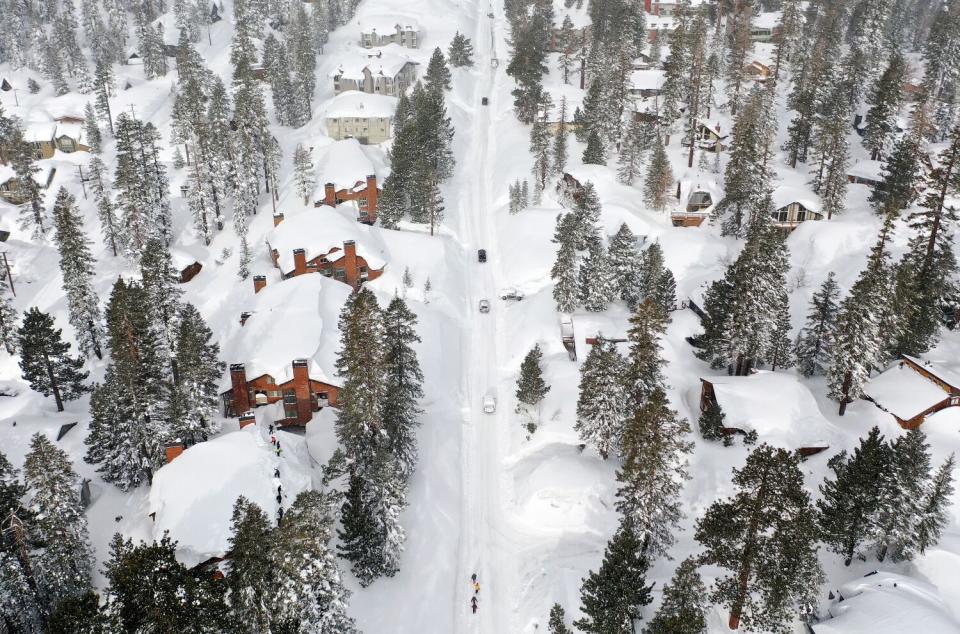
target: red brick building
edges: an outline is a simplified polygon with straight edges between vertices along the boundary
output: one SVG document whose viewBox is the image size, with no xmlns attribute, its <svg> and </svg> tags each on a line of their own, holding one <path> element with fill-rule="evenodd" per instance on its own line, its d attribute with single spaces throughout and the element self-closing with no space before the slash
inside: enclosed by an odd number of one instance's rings
<svg viewBox="0 0 960 634">
<path fill-rule="evenodd" d="M 332 207 L 351 201 L 355 201 L 358 209 L 358 221 L 370 225 L 374 224 L 377 217 L 377 202 L 381 191 L 377 186 L 377 180 L 376 175 L 368 175 L 364 180 L 358 181 L 350 188 L 338 188 L 333 182 L 324 183 L 324 197 L 314 203 L 315 207 L 327 206 Z"/>
<path fill-rule="evenodd" d="M 282 400 L 285 418 L 279 424 L 294 425 L 303 425 L 311 420 L 313 413 L 327 406 L 336 407 L 339 387 L 310 377 L 310 362 L 306 359 L 296 359 L 291 362 L 292 377 L 281 382 L 269 374 L 262 374 L 256 377 L 248 378 L 244 364 L 231 364 L 230 369 L 231 388 L 221 395 L 226 416 L 236 417 L 256 407 L 276 403 Z"/>
</svg>

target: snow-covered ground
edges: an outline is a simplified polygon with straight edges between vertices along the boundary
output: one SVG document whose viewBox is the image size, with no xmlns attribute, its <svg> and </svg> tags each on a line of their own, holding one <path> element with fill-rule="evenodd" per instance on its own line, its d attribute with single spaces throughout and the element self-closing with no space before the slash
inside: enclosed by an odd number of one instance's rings
<svg viewBox="0 0 960 634">
<path fill-rule="evenodd" d="M 457 29 L 473 40 L 474 68 L 455 69 L 447 103 L 455 128 L 456 174 L 443 188 L 447 216 L 438 236 L 430 237 L 421 227 L 405 226 L 401 232 L 371 228 L 371 238 L 385 249 L 385 274 L 370 284 L 383 305 L 397 292 L 404 294 L 419 318 L 419 354 L 426 378 L 423 425 L 418 436 L 420 459 L 403 519 L 408 538 L 399 574 L 362 590 L 351 578 L 351 612 L 364 632 L 502 634 L 544 632 L 549 606 L 558 601 L 576 619 L 581 578 L 597 567 L 618 519 L 613 507 L 615 462 L 581 450 L 574 426 L 580 362 L 571 362 L 562 346 L 549 273 L 556 247 L 551 240 L 560 203 L 550 187 L 541 206 L 509 215 L 506 184 L 529 176 L 528 127 L 517 123 L 512 108 L 513 81 L 505 74 L 508 31 L 501 7 L 486 0 L 362 0 L 361 13 L 414 15 L 422 27 L 422 47 L 407 52 L 424 69 L 435 45 L 445 49 Z M 57 445 L 68 451 L 80 476 L 91 479 L 93 502 L 87 511 L 98 560 L 103 561 L 113 532 L 148 540 L 156 534 L 148 487 L 125 493 L 103 482 L 83 459 L 89 398 L 71 402 L 63 413 L 21 381 L 15 358 L 0 353 L 0 380 L 17 396 L 0 396 L 0 445 L 18 468 L 34 431 L 55 438 L 62 423 L 79 422 Z M 603 206 L 602 226 L 611 235 L 624 222 L 649 241 L 658 240 L 676 278 L 679 299 L 695 296 L 735 258 L 741 243 L 720 236 L 718 227 L 674 228 L 667 215 L 644 207 L 640 189 L 616 182 L 616 166 L 581 166 L 582 146 L 571 139 L 570 174 L 595 183 Z M 790 235 L 790 306 L 795 330 L 802 324 L 810 296 L 831 271 L 845 292 L 859 273 L 880 222 L 867 205 L 867 187 L 850 186 L 846 213 L 827 222 L 806 222 Z M 221 257 L 237 241 L 229 224 L 204 248 L 192 234 L 185 200 L 176 196 L 185 173 L 171 168 L 176 245 L 202 254 L 203 271 L 183 288 L 185 300 L 196 305 L 223 346 L 229 342 L 240 314 L 253 303 L 253 283 L 236 278 L 236 255 Z M 715 498 L 732 493 L 731 470 L 742 465 L 748 449 L 703 442 L 695 432 L 696 447 L 683 497 L 687 517 L 672 560 L 658 560 L 649 574 L 657 596 L 679 560 L 699 550 L 691 535 L 693 522 Z M 14 231 L 3 247 L 12 265 L 19 309 L 36 306 L 55 315 L 67 338 L 71 336 L 54 246 L 34 243 L 15 227 L 12 207 L 0 202 L 0 227 Z M 815 497 L 830 455 L 852 446 L 874 424 L 890 439 L 904 433 L 891 416 L 865 401 L 853 403 L 841 419 L 821 380 L 800 380 L 805 405 L 830 432 L 830 449 L 803 462 L 807 485 Z M 696 358 L 685 338 L 700 330 L 695 314 L 675 311 L 663 344 L 672 406 L 694 423 L 699 415 L 699 378 L 716 374 Z M 954 618 L 960 616 L 960 490 L 941 544 L 910 564 L 883 563 L 882 567 L 932 584 Z M 133 84 L 112 102 L 114 113 L 132 109 L 169 139 L 172 76 L 146 83 L 138 66 L 118 68 L 118 85 Z M 224 434 L 209 445 L 236 446 L 242 469 L 223 491 L 257 491 L 263 484 L 253 471 L 272 479 L 271 455 L 254 431 L 237 431 L 236 419 L 224 419 Z M 514 387 L 522 357 L 537 342 L 544 351 L 545 378 L 552 387 L 543 405 L 537 430 L 531 434 L 515 410 Z M 297 142 L 322 147 L 330 143 L 319 115 L 300 130 L 272 126 L 283 152 L 278 211 L 323 214 L 293 195 L 290 157 Z M 329 74 L 343 59 L 359 52 L 357 19 L 334 32 L 318 65 L 317 105 L 334 96 Z M 282 283 L 263 240 L 274 228 L 267 198 L 250 223 L 251 272 L 268 276 L 268 286 Z M 326 412 L 309 423 L 299 470 L 313 477 L 334 446 L 331 416 Z M 960 410 L 951 409 L 930 418 L 925 424 L 935 463 L 960 448 Z M 84 200 L 76 166 L 90 160 L 86 154 L 55 155 L 56 174 L 46 202 L 61 185 L 77 195 L 92 235 L 98 226 L 91 200 Z M 624 334 L 629 313 L 620 305 L 603 314 L 574 314 L 581 363 L 586 336 Z M 6 112 L 26 116 L 35 107 L 83 110 L 85 96 L 54 98 L 47 86 L 37 95 L 0 93 Z M 202 40 L 197 49 L 217 75 L 229 77 L 230 20 L 212 25 L 212 45 Z M 98 291 L 105 300 L 116 277 L 136 270 L 95 240 Z M 822 595 L 878 567 L 876 562 L 859 562 L 846 569 L 833 555 L 822 554 L 828 580 Z M 688 169 L 678 135 L 668 149 L 678 180 L 706 187 L 723 179 L 711 170 Z M 776 159 L 780 184 L 804 189 L 808 175 Z M 957 359 L 960 333 L 947 332 L 930 358 Z M 547 85 L 554 94 L 581 93 L 576 86 L 563 86 L 552 57 Z M 470 575 L 477 572 L 481 585 L 479 613 L 470 612 Z M 500 301 L 501 289 L 515 286 L 527 294 L 522 302 Z M 725 616 L 716 608 L 710 614 L 710 632 L 726 632 Z M 496 414 L 484 414 L 480 402 L 490 392 L 498 399 Z M 716 110 L 708 120 L 730 131 L 730 116 Z M 894 251 L 903 251 L 909 233 L 899 225 Z M 283 482 L 288 492 L 311 481 L 309 477 Z M 93 363 L 91 380 L 101 379 L 105 364 Z M 476 310 L 481 298 L 492 301 L 489 315 Z M 853 135 L 854 158 L 868 158 Z M 401 278 L 408 267 L 415 285 L 406 289 Z M 489 251 L 485 265 L 476 260 L 479 247 Z M 218 517 L 233 501 L 218 499 Z M 161 475 L 157 487 L 178 483 Z M 214 477 L 196 487 L 222 485 Z M 718 572 L 704 568 L 707 583 Z M 189 449 L 199 458 L 208 448 Z"/>
</svg>

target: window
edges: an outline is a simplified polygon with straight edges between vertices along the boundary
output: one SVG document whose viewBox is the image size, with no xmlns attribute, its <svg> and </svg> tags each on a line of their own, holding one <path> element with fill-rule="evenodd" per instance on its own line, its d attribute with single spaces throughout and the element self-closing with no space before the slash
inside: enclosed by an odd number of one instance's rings
<svg viewBox="0 0 960 634">
<path fill-rule="evenodd" d="M 334 276 L 336 280 L 343 281 L 346 279 L 346 271 L 340 268 L 336 268 L 334 272 Z"/>
<path fill-rule="evenodd" d="M 802 222 L 806 220 L 806 212 L 803 210 L 799 210 L 796 215 L 796 219 L 798 222 Z"/>
</svg>

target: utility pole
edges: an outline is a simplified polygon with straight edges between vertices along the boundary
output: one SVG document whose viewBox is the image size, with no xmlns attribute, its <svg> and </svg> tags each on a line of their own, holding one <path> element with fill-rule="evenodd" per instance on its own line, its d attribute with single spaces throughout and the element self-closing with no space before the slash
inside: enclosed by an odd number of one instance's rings
<svg viewBox="0 0 960 634">
<path fill-rule="evenodd" d="M 3 262 L 7 279 L 12 294 L 15 298 L 16 295 L 9 264 L 7 259 L 7 255 L 5 251 L 2 254 Z"/>
<path fill-rule="evenodd" d="M 85 186 L 85 179 L 82 170 L 82 165 L 76 165 L 79 172 L 80 182 L 81 182 L 84 199 L 85 201 L 87 198 L 87 194 Z"/>
</svg>

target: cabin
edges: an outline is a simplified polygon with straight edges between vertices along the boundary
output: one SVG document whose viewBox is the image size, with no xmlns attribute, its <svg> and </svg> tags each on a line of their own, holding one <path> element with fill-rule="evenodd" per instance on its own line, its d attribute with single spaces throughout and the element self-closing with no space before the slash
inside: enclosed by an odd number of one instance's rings
<svg viewBox="0 0 960 634">
<path fill-rule="evenodd" d="M 405 16 L 380 14 L 363 16 L 359 19 L 360 37 L 360 45 L 365 48 L 379 47 L 394 44 L 406 48 L 414 49 L 419 47 L 421 37 L 419 24 L 412 18 Z"/>
<path fill-rule="evenodd" d="M 635 70 L 631 72 L 628 85 L 629 94 L 634 98 L 647 99 L 658 97 L 662 94 L 662 90 L 665 80 L 665 71 L 654 69 L 648 70 Z"/>
<path fill-rule="evenodd" d="M 397 98 L 376 94 L 368 94 L 360 92 L 346 92 L 335 97 L 325 104 L 324 116 L 328 135 L 335 140 L 356 139 L 361 145 L 376 144 L 389 140 L 391 136 L 391 125 L 397 102 Z"/>
<path fill-rule="evenodd" d="M 202 255 L 199 251 L 203 249 L 182 247 L 172 247 L 170 250 L 171 260 L 174 267 L 178 272 L 178 279 L 179 283 L 184 284 L 190 282 L 202 269 Z"/>
<path fill-rule="evenodd" d="M 33 155 L 34 159 L 39 160 L 52 158 L 56 149 L 56 135 L 57 123 L 52 120 L 42 120 L 34 120 L 25 122 L 23 126 L 23 138 L 33 149 Z"/>
<path fill-rule="evenodd" d="M 676 196 L 678 201 L 683 199 L 684 192 L 688 192 L 685 204 L 682 209 L 678 209 L 671 212 L 671 224 L 676 227 L 698 227 L 709 218 L 712 207 L 720 196 L 720 191 L 714 182 L 698 183 L 694 184 L 689 180 L 678 182 Z"/>
<path fill-rule="evenodd" d="M 793 230 L 801 223 L 807 221 L 819 221 L 825 218 L 818 197 L 806 189 L 794 187 L 780 186 L 771 193 L 774 206 L 771 216 L 774 226 L 781 229 Z"/>
<path fill-rule="evenodd" d="M 906 632 L 914 632 L 926 634 L 952 634 L 960 631 L 960 622 L 954 614 L 950 604 L 941 596 L 937 586 L 925 581 L 890 571 L 878 570 L 840 586 L 833 596 L 825 617 L 807 626 L 813 634 L 902 634 Z"/>
<path fill-rule="evenodd" d="M 781 14 L 778 10 L 774 12 L 763 12 L 758 15 L 754 16 L 751 22 L 751 40 L 754 42 L 771 42 L 778 36 L 781 30 L 780 21 Z"/>
<path fill-rule="evenodd" d="M 842 435 L 822 414 L 813 395 L 802 381 L 792 373 L 759 371 L 747 376 L 715 376 L 702 378 L 699 396 L 700 412 L 704 411 L 712 404 L 718 406 L 725 415 L 724 435 L 745 435 L 750 432 L 756 432 L 759 442 L 798 452 L 805 457 L 817 454 L 840 442 Z"/>
<path fill-rule="evenodd" d="M 688 3 L 681 0 L 643 0 L 644 6 L 646 13 L 655 16 L 663 16 L 668 17 L 676 14 L 679 6 L 684 4 L 690 7 L 696 7 L 705 3 L 705 0 L 690 0 Z"/>
<path fill-rule="evenodd" d="M 8 78 L 3 78 L 0 82 L 0 90 L 7 92 L 13 90 L 13 85 L 6 79 Z"/>
<path fill-rule="evenodd" d="M 919 427 L 929 415 L 950 407 L 960 405 L 960 372 L 956 372 L 944 363 L 923 360 L 905 355 L 881 373 L 871 378 L 863 388 L 865 398 L 892 415 L 904 429 L 913 429 Z"/>
<path fill-rule="evenodd" d="M 267 236 L 266 240 L 271 259 L 285 279 L 316 272 L 358 290 L 364 282 L 371 281 L 382 275 L 386 264 L 385 249 L 377 245 L 366 226 L 357 224 L 355 214 L 347 203 L 333 208 L 324 207 L 320 210 L 307 209 L 287 218 L 282 219 Z"/>
<path fill-rule="evenodd" d="M 317 161 L 317 190 L 313 193 L 314 207 L 325 206 L 334 207 L 347 202 L 354 202 L 357 209 L 357 220 L 368 225 L 374 224 L 377 217 L 377 204 L 381 191 L 379 187 L 375 166 L 356 139 L 345 139 L 326 146 L 318 151 L 320 155 Z"/>
<path fill-rule="evenodd" d="M 0 198 L 9 203 L 16 205 L 24 204 L 29 201 L 29 196 L 20 188 L 20 182 L 13 169 L 8 165 L 0 166 Z M 41 170 L 32 175 L 35 181 L 42 189 L 48 189 L 56 173 L 56 168 L 41 166 Z"/>
<path fill-rule="evenodd" d="M 84 143 L 85 130 L 84 121 L 82 117 L 70 115 L 64 115 L 56 119 L 57 124 L 55 131 L 55 144 L 57 149 L 65 153 L 71 153 L 79 151 L 90 152 L 90 147 Z"/>
<path fill-rule="evenodd" d="M 219 385 L 224 416 L 238 417 L 250 410 L 276 404 L 281 408 L 273 418 L 276 425 L 304 425 L 312 419 L 314 413 L 325 407 L 336 407 L 339 388 L 335 363 L 339 339 L 337 327 L 340 312 L 351 292 L 350 288 L 319 275 L 307 275 L 267 286 L 265 276 L 255 276 L 253 300 L 248 304 L 246 319 L 234 323 L 223 350 L 228 351 L 228 368 Z"/>
<path fill-rule="evenodd" d="M 753 81 L 759 83 L 764 83 L 773 76 L 773 70 L 768 66 L 758 61 L 754 60 L 748 64 L 743 69 L 744 77 L 749 81 Z"/>
<path fill-rule="evenodd" d="M 719 124 L 712 126 L 708 123 L 702 120 L 698 120 L 695 129 L 695 142 L 699 148 L 710 152 L 719 153 L 726 149 L 725 140 L 729 136 L 721 134 Z M 681 142 L 685 147 L 689 147 L 689 139 L 685 139 Z"/>
<path fill-rule="evenodd" d="M 847 173 L 847 179 L 849 184 L 861 184 L 876 189 L 882 190 L 884 185 L 883 164 L 881 161 L 873 160 L 861 160 L 855 162 L 849 169 Z"/>
<path fill-rule="evenodd" d="M 402 48 L 395 44 L 391 44 L 372 53 L 365 53 L 361 56 L 342 62 L 331 74 L 334 84 L 334 91 L 337 95 L 349 91 L 358 91 L 373 94 L 399 97 L 405 90 L 416 82 L 417 77 L 416 68 L 418 64 L 402 54 Z"/>
</svg>

